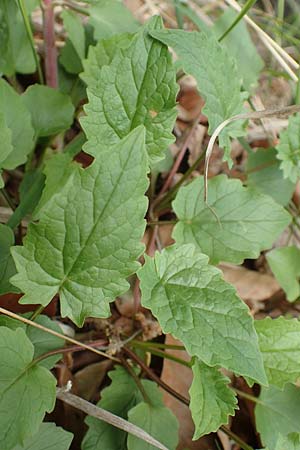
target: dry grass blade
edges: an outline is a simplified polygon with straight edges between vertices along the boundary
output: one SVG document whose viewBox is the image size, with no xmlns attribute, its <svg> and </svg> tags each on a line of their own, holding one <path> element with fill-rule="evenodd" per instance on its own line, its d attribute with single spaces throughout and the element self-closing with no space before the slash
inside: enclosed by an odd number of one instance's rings
<svg viewBox="0 0 300 450">
<path fill-rule="evenodd" d="M 232 117 L 224 121 L 218 126 L 214 132 L 211 137 L 207 148 L 205 160 L 204 175 L 204 200 L 207 205 L 208 185 L 208 172 L 209 164 L 214 145 L 218 136 L 227 125 L 233 122 L 240 120 L 247 120 L 251 119 L 254 120 L 266 118 L 276 117 L 287 117 L 295 113 L 300 112 L 300 105 L 294 105 L 286 107 L 277 109 L 257 111 L 238 115 Z"/>
<path fill-rule="evenodd" d="M 88 345 L 69 337 L 50 329 L 30 320 L 16 314 L 10 311 L 0 307 L 0 313 L 1 313 L 26 324 L 32 326 L 62 339 L 66 341 L 79 346 L 104 357 L 112 360 L 119 363 L 119 359 L 112 356 Z"/>
<path fill-rule="evenodd" d="M 108 411 L 98 407 L 83 399 L 75 395 L 68 392 L 62 388 L 57 388 L 56 397 L 62 401 L 84 412 L 90 416 L 94 417 L 133 435 L 154 446 L 159 449 L 164 450 L 168 450 L 168 448 L 166 447 L 147 433 L 137 426 L 132 424 L 124 419 L 117 416 L 113 414 Z"/>
</svg>

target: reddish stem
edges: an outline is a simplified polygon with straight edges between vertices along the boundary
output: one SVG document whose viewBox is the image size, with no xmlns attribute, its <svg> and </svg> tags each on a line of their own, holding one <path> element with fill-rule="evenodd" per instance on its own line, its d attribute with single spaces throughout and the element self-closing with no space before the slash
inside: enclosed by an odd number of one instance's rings
<svg viewBox="0 0 300 450">
<path fill-rule="evenodd" d="M 55 44 L 54 13 L 53 5 L 52 4 L 52 0 L 44 0 L 43 16 L 44 20 L 44 32 L 45 54 L 45 67 L 46 81 L 47 85 L 53 88 L 58 88 L 57 58 L 57 52 Z"/>
</svg>

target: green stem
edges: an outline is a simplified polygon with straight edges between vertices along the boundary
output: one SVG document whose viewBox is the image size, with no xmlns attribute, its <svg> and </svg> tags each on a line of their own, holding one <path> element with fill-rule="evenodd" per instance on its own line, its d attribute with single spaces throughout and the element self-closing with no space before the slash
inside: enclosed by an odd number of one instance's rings
<svg viewBox="0 0 300 450">
<path fill-rule="evenodd" d="M 9 195 L 5 189 L 6 188 L 2 188 L 1 191 L 1 193 L 3 197 L 7 203 L 8 205 L 12 210 L 13 211 L 15 211 L 16 207 Z"/>
<path fill-rule="evenodd" d="M 124 357 L 121 360 L 123 365 L 132 377 L 141 393 L 145 402 L 151 405 L 152 403 L 142 383 L 140 379 L 137 375 L 134 370 L 128 363 Z"/>
<path fill-rule="evenodd" d="M 149 346 L 146 350 L 152 354 L 160 357 L 166 359 L 168 359 L 177 363 L 185 366 L 191 368 L 192 364 L 190 363 L 192 362 L 186 361 L 173 355 L 169 353 L 154 349 L 150 347 Z M 135 345 L 133 344 L 132 344 L 133 346 Z"/>
<path fill-rule="evenodd" d="M 278 0 L 278 13 L 277 15 L 279 20 L 283 25 L 284 16 L 285 4 L 285 0 Z M 283 26 L 281 26 L 279 40 L 278 38 L 278 42 L 281 46 L 283 31 Z"/>
<path fill-rule="evenodd" d="M 43 311 L 45 307 L 42 305 L 40 305 L 33 313 L 30 318 L 31 321 L 34 321 Z"/>
<path fill-rule="evenodd" d="M 34 39 L 28 16 L 25 5 L 24 0 L 18 0 L 19 9 L 20 9 L 24 23 L 27 35 L 29 40 L 33 55 L 37 68 L 40 83 L 44 85 L 44 80 L 39 59 L 37 52 L 35 48 Z"/>
<path fill-rule="evenodd" d="M 164 221 L 149 221 L 147 222 L 147 226 L 157 226 L 155 225 L 162 226 L 172 224 L 176 225 L 175 224 L 179 221 L 177 220 L 168 220 Z"/>
<path fill-rule="evenodd" d="M 239 390 L 240 389 L 232 388 L 241 398 L 244 398 L 251 401 L 252 402 L 258 404 L 263 404 L 258 398 L 244 392 Z"/>
<path fill-rule="evenodd" d="M 132 343 L 137 346 L 142 347 L 144 347 L 149 348 L 147 347 L 169 349 L 180 350 L 184 351 L 186 347 L 179 345 L 164 344 L 162 343 L 149 341 L 145 342 L 141 341 L 133 340 Z"/>
</svg>

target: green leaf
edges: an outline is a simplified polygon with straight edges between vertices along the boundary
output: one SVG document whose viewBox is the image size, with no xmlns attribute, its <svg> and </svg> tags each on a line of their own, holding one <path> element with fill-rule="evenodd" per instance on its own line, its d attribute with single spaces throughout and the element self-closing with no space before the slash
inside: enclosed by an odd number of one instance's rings
<svg viewBox="0 0 300 450">
<path fill-rule="evenodd" d="M 56 395 L 55 389 L 56 383 L 55 377 L 46 369 L 38 365 L 32 365 L 34 350 L 33 344 L 30 341 L 23 330 L 19 328 L 14 331 L 6 327 L 0 327 L 0 345 L 1 349 L 0 370 L 1 375 L 0 386 L 0 415 L 1 419 L 0 436 L 0 446 L 1 450 L 11 450 L 17 445 L 23 445 L 24 440 L 32 436 L 37 432 L 46 412 L 51 412 L 54 407 Z"/>
<path fill-rule="evenodd" d="M 178 443 L 178 422 L 175 416 L 168 408 L 164 406 L 162 399 L 162 393 L 154 383 L 149 384 L 149 390 L 147 393 L 152 403 L 141 402 L 128 412 L 128 420 L 132 423 L 141 428 L 167 447 L 170 450 L 175 450 Z M 133 435 L 129 434 L 128 436 L 127 445 L 128 450 L 156 450 L 156 447 L 146 443 Z"/>
<path fill-rule="evenodd" d="M 89 102 L 85 109 L 87 113 L 87 117 L 82 118 L 81 122 L 88 139 L 84 149 L 88 153 L 97 157 L 97 147 L 100 142 L 104 147 L 116 143 L 125 136 L 133 129 L 143 123 L 146 129 L 146 146 L 151 165 L 163 158 L 166 148 L 174 141 L 174 137 L 171 133 L 176 116 L 175 106 L 176 102 L 177 86 L 175 79 L 175 70 L 172 64 L 171 56 L 166 46 L 151 38 L 148 34 L 149 30 L 162 28 L 162 20 L 158 17 L 153 17 L 132 39 L 130 44 L 128 35 L 121 39 L 116 40 L 123 43 L 116 52 L 109 65 L 100 65 L 99 69 L 95 70 L 96 60 L 99 49 L 94 52 L 90 52 L 91 63 L 85 62 L 85 73 L 89 73 L 87 79 L 84 75 L 85 80 L 91 80 L 91 76 L 97 77 L 88 83 L 88 94 Z M 113 57 L 111 49 L 107 54 L 106 63 Z M 109 48 L 111 44 L 107 43 L 104 47 Z M 102 55 L 106 50 L 101 48 Z M 92 68 L 88 68 L 90 63 Z"/>
<path fill-rule="evenodd" d="M 268 317 L 262 320 L 255 320 L 255 328 L 258 335 L 260 348 L 263 358 L 264 365 L 268 380 L 270 384 L 283 388 L 286 383 L 296 382 L 300 376 L 300 322 L 296 319 L 287 319 L 280 317 L 274 320 Z"/>
<path fill-rule="evenodd" d="M 222 273 L 216 268 L 208 264 L 208 257 L 198 252 L 193 245 L 184 245 L 179 247 L 174 246 L 166 248 L 161 254 L 156 253 L 155 258 L 146 257 L 146 264 L 139 270 L 138 275 L 141 281 L 142 303 L 144 307 L 150 308 L 153 314 L 158 320 L 165 334 L 170 333 L 182 341 L 191 356 L 196 356 L 210 366 L 222 366 L 240 375 L 245 375 L 263 384 L 267 382 L 258 345 L 257 338 L 253 325 L 253 320 L 250 315 L 247 307 L 238 297 L 233 287 L 225 282 L 222 277 Z"/>
<path fill-rule="evenodd" d="M 33 137 L 34 135 L 34 131 L 32 127 L 30 114 L 27 109 L 23 104 L 21 97 L 14 90 L 4 79 L 0 79 L 0 121 L 1 137 L 3 136 L 1 143 L 1 157 L 0 168 L 9 169 L 7 170 L 13 169 L 26 162 L 27 157 L 34 145 Z"/>
<path fill-rule="evenodd" d="M 12 230 L 7 226 L 3 224 L 0 224 L 0 295 L 11 292 L 20 292 L 8 281 L 16 272 L 15 264 L 12 257 L 10 253 L 10 249 L 14 244 L 14 234 Z"/>
<path fill-rule="evenodd" d="M 73 437 L 72 433 L 68 432 L 52 423 L 42 423 L 37 433 L 33 437 L 26 439 L 23 445 L 16 446 L 13 450 L 69 450 Z"/>
<path fill-rule="evenodd" d="M 190 408 L 193 420 L 195 424 L 195 432 L 193 438 L 195 440 L 206 434 L 217 431 L 222 424 L 228 424 L 228 415 L 233 416 L 237 408 L 237 400 L 234 391 L 229 388 L 230 379 L 221 374 L 219 370 L 213 367 L 210 367 L 200 361 L 196 360 L 193 365 L 193 381 L 189 391 L 190 399 Z"/>
<path fill-rule="evenodd" d="M 15 74 L 15 72 L 24 73 L 32 73 L 36 71 L 36 66 L 29 40 L 25 29 L 23 19 L 16 1 L 8 0 L 0 0 L 0 72 L 7 76 L 11 76 Z"/>
<path fill-rule="evenodd" d="M 250 188 L 245 188 L 239 180 L 228 179 L 225 175 L 219 175 L 208 181 L 208 200 L 209 208 L 204 201 L 204 182 L 203 177 L 198 177 L 186 186 L 180 189 L 173 204 L 174 210 L 179 219 L 173 232 L 173 237 L 178 244 L 192 243 L 204 253 L 208 255 L 212 264 L 222 261 L 226 261 L 238 264 L 242 263 L 245 258 L 257 258 L 262 250 L 270 248 L 275 240 L 288 225 L 292 217 L 270 197 L 261 194 Z"/>
<path fill-rule="evenodd" d="M 112 62 L 119 48 L 124 52 L 130 45 L 135 35 L 133 34 L 125 33 L 123 34 L 117 35 L 112 38 L 104 40 L 99 41 L 96 46 L 89 46 L 88 57 L 84 62 L 83 60 L 84 72 L 80 74 L 81 79 L 86 83 L 89 89 L 93 89 L 97 88 L 100 70 L 105 66 L 109 66 Z"/>
<path fill-rule="evenodd" d="M 244 95 L 240 93 L 241 84 L 241 80 L 238 74 L 236 64 L 225 48 L 220 45 L 212 34 L 208 35 L 203 32 L 188 32 L 181 30 L 164 30 L 154 31 L 150 30 L 150 35 L 167 45 L 173 48 L 180 60 L 181 65 L 186 73 L 193 75 L 197 82 L 200 93 L 205 98 L 205 106 L 202 111 L 208 118 L 210 136 L 220 123 L 229 118 L 242 112 L 243 107 Z M 219 145 L 229 151 L 230 145 L 230 137 L 242 136 L 245 132 L 237 122 L 226 127 L 219 136 Z"/>
<path fill-rule="evenodd" d="M 276 445 L 275 450 L 300 450 L 300 434 L 298 433 L 292 433 L 287 436 L 285 436 L 279 435 Z"/>
<path fill-rule="evenodd" d="M 300 433 L 300 424 L 299 420 L 300 412 L 300 389 L 293 385 L 289 384 L 282 390 L 273 386 L 267 389 L 263 388 L 259 398 L 259 402 L 256 406 L 255 411 L 256 423 L 257 429 L 260 433 L 263 444 L 273 450 L 280 435 L 286 436 L 292 433 Z"/>
<path fill-rule="evenodd" d="M 22 100 L 30 112 L 34 129 L 38 137 L 54 135 L 66 130 L 70 127 L 73 121 L 74 107 L 69 97 L 52 88 L 36 84 L 31 86 L 30 86 L 22 96 Z"/>
<path fill-rule="evenodd" d="M 277 158 L 281 161 L 280 166 L 284 173 L 284 177 L 289 179 L 295 183 L 300 175 L 300 114 L 293 115 L 295 116 L 290 116 L 288 126 L 288 128 L 280 133 L 280 142 L 276 148 L 278 153 Z"/>
<path fill-rule="evenodd" d="M 25 173 L 24 177 L 20 185 L 20 202 L 10 218 L 7 223 L 12 229 L 16 228 L 21 222 L 23 218 L 27 215 L 32 213 L 37 205 L 40 199 L 45 183 L 45 176 L 40 170 L 36 169 L 34 170 L 30 170 Z"/>
<path fill-rule="evenodd" d="M 18 320 L 2 315 L 0 317 L 0 326 L 4 326 L 14 330 L 18 328 L 23 329 L 34 346 L 34 359 L 50 351 L 63 347 L 65 343 L 63 339 L 59 338 L 40 329 L 25 324 Z M 56 332 L 61 332 L 61 330 L 57 323 L 56 323 L 44 315 L 36 317 L 35 322 Z M 55 363 L 61 359 L 61 355 L 59 354 L 48 357 L 42 360 L 38 363 L 41 366 L 51 369 L 55 364 Z M 30 313 L 22 315 L 26 318 L 30 318 Z"/>
<path fill-rule="evenodd" d="M 82 22 L 76 13 L 70 10 L 64 9 L 61 14 L 63 20 L 64 26 L 67 32 L 68 38 L 65 46 L 61 49 L 59 61 L 68 72 L 77 74 L 82 71 L 82 61 L 85 56 L 85 33 L 84 28 Z"/>
<path fill-rule="evenodd" d="M 142 252 L 143 246 L 140 242 L 145 228 L 144 216 L 147 209 L 147 201 L 144 195 L 148 185 L 147 172 L 147 160 L 144 145 L 144 129 L 140 126 L 113 148 L 103 151 L 103 157 L 96 160 L 85 170 L 78 166 L 70 167 L 70 175 L 60 191 L 53 195 L 38 224 L 30 224 L 23 247 L 14 247 L 12 251 L 18 272 L 12 279 L 12 283 L 18 287 L 25 293 L 20 302 L 24 304 L 41 304 L 46 306 L 58 292 L 60 296 L 61 312 L 63 318 L 67 316 L 81 327 L 86 317 L 108 317 L 110 313 L 109 303 L 128 289 L 127 277 L 136 271 L 139 266 L 136 260 Z"/>
<path fill-rule="evenodd" d="M 278 282 L 285 292 L 289 301 L 295 301 L 300 295 L 300 284 L 299 280 L 300 276 L 300 250 L 296 247 L 292 246 L 288 247 L 276 248 L 267 254 L 267 260 L 270 267 Z"/>
<path fill-rule="evenodd" d="M 89 9 L 90 17 L 89 22 L 94 28 L 94 38 L 97 40 L 109 38 L 114 35 L 126 32 L 134 32 L 139 28 L 139 23 L 134 18 L 130 11 L 126 8 L 120 0 L 98 0 L 96 4 L 92 4 Z"/>
<path fill-rule="evenodd" d="M 288 179 L 284 178 L 282 171 L 279 166 L 280 164 L 276 157 L 277 153 L 275 149 L 270 148 L 268 149 L 259 149 L 255 152 L 251 152 L 248 156 L 247 170 L 248 172 L 247 185 L 256 189 L 262 193 L 270 196 L 278 203 L 284 206 L 286 206 L 290 200 L 295 189 L 295 183 L 293 183 Z"/>
<path fill-rule="evenodd" d="M 116 366 L 115 370 L 108 372 L 112 382 L 109 387 L 105 388 L 101 393 L 101 400 L 96 405 L 115 414 L 127 420 L 128 411 L 143 400 L 140 392 L 134 380 L 122 366 Z M 82 445 L 82 450 L 122 450 L 126 448 L 127 433 L 93 417 L 87 417 L 86 422 L 89 428 L 84 438 Z"/>
<path fill-rule="evenodd" d="M 226 48 L 231 57 L 237 62 L 237 70 L 240 78 L 242 78 L 243 87 L 250 92 L 257 84 L 259 75 L 264 66 L 264 63 L 252 41 L 246 25 L 244 21 L 240 21 L 223 40 L 222 43 Z M 217 37 L 220 37 L 228 28 L 232 23 L 236 17 L 236 13 L 232 9 L 228 8 L 220 18 L 215 22 L 212 30 L 216 33 Z"/>
</svg>

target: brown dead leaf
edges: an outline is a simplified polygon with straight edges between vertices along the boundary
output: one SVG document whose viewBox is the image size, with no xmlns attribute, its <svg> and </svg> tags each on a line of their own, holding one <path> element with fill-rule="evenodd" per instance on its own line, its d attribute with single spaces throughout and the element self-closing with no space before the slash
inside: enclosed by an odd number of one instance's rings
<svg viewBox="0 0 300 450">
<path fill-rule="evenodd" d="M 224 263 L 219 265 L 219 268 L 223 271 L 224 279 L 235 286 L 238 294 L 244 301 L 248 303 L 251 308 L 253 313 L 257 312 L 261 307 L 260 302 L 267 300 L 280 290 L 280 286 L 279 285 L 273 276 L 256 271 L 247 269 L 243 267 Z"/>
<path fill-rule="evenodd" d="M 108 370 L 109 370 L 112 364 L 111 360 L 103 360 L 103 361 L 91 364 L 78 371 L 74 376 L 75 381 L 77 386 L 77 391 L 79 396 L 89 401 L 93 399 L 99 390 Z"/>
</svg>

